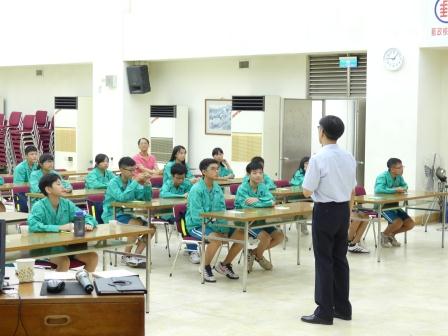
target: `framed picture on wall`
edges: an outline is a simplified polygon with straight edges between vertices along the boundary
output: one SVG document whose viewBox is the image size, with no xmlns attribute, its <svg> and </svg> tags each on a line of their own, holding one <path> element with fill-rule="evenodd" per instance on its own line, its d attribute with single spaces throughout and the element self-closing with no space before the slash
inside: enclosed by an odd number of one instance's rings
<svg viewBox="0 0 448 336">
<path fill-rule="evenodd" d="M 205 134 L 218 135 L 231 135 L 231 123 L 232 101 L 229 99 L 205 99 Z"/>
</svg>

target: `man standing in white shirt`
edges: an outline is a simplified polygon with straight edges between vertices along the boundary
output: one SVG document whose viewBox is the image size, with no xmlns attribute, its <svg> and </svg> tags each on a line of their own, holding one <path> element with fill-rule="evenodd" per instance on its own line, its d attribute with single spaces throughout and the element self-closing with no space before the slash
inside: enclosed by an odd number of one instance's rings
<svg viewBox="0 0 448 336">
<path fill-rule="evenodd" d="M 314 204 L 312 223 L 312 233 L 315 262 L 315 301 L 318 306 L 312 315 L 300 317 L 303 322 L 329 325 L 333 324 L 333 317 L 351 321 L 352 309 L 349 299 L 349 266 L 346 258 L 348 231 L 350 216 L 351 201 L 356 183 L 356 162 L 352 155 L 338 146 L 336 142 L 344 132 L 344 124 L 340 118 L 329 115 L 319 120 L 319 140 L 323 147 L 317 154 L 311 157 L 303 185 L 303 193 L 305 197 L 312 197 Z"/>
</svg>

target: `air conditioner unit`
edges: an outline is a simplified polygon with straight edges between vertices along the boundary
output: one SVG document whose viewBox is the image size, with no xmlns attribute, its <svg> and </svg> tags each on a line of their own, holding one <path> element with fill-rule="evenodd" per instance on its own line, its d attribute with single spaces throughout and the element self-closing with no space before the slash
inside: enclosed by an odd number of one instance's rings
<svg viewBox="0 0 448 336">
<path fill-rule="evenodd" d="M 170 158 L 174 146 L 181 145 L 185 147 L 189 152 L 189 133 L 188 110 L 188 106 L 174 105 L 151 105 L 150 116 L 151 153 L 156 156 L 157 160 L 160 162 L 167 162 Z"/>
<path fill-rule="evenodd" d="M 54 137 L 55 159 L 55 168 L 59 169 L 76 170 L 86 170 L 91 166 L 92 150 L 92 97 L 55 97 L 55 110 L 54 115 L 55 133 Z"/>
<path fill-rule="evenodd" d="M 245 175 L 245 168 L 250 159 L 254 156 L 262 156 L 265 161 L 265 172 L 275 180 L 280 178 L 280 121 L 281 99 L 279 96 L 232 96 L 232 124 L 231 128 L 232 142 L 232 166 L 237 176 Z"/>
</svg>

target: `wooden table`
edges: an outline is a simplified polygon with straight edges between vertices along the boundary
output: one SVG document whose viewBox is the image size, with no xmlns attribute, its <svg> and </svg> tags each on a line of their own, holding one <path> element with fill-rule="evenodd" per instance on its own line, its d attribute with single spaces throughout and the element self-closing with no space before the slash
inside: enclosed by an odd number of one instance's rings
<svg viewBox="0 0 448 336">
<path fill-rule="evenodd" d="M 6 224 L 6 225 L 11 224 L 18 224 L 22 222 L 27 221 L 29 213 L 19 212 L 0 212 L 0 218 L 1 220 L 5 220 Z"/>
<path fill-rule="evenodd" d="M 117 240 L 107 241 L 111 239 L 122 238 L 142 235 L 146 236 L 146 286 L 148 293 L 146 296 L 146 311 L 149 312 L 150 271 L 150 241 L 149 237 L 150 229 L 144 226 L 125 225 L 117 224 L 102 224 L 90 232 L 86 232 L 85 237 L 75 237 L 72 232 L 44 233 L 13 234 L 6 236 L 6 254 L 7 260 L 15 260 L 21 258 L 33 258 L 52 257 L 70 255 L 94 251 L 100 249 L 116 248 L 128 245 L 127 242 Z M 98 242 L 103 241 L 103 246 L 84 244 L 84 243 Z M 104 252 L 103 255 L 103 270 L 105 270 L 106 264 Z"/>
<path fill-rule="evenodd" d="M 30 184 L 26 183 L 21 183 L 17 184 L 9 183 L 5 183 L 7 184 L 0 185 L 0 199 L 1 197 L 3 192 L 7 192 L 11 198 L 12 200 L 14 196 L 14 187 L 24 186 L 28 186 Z"/>
<path fill-rule="evenodd" d="M 241 184 L 243 180 L 243 178 L 234 178 L 232 179 L 220 179 L 216 181 L 220 186 L 229 186 L 233 184 Z"/>
<path fill-rule="evenodd" d="M 204 283 L 205 244 L 205 240 L 218 240 L 243 244 L 244 257 L 243 270 L 243 292 L 246 292 L 247 284 L 247 266 L 248 244 L 248 233 L 249 227 L 254 228 L 258 228 L 271 227 L 277 225 L 286 225 L 285 219 L 293 218 L 294 221 L 298 221 L 300 216 L 312 214 L 313 203 L 307 202 L 297 202 L 269 208 L 253 208 L 232 210 L 213 212 L 202 213 L 201 216 L 204 220 L 202 224 L 202 242 L 201 247 L 202 251 L 201 256 L 202 283 Z M 205 232 L 206 224 L 215 219 L 222 219 L 227 221 L 227 224 L 223 224 L 222 226 L 231 228 L 244 230 L 244 237 L 243 241 L 226 238 L 222 238 L 206 236 Z M 297 265 L 300 265 L 300 235 L 298 232 L 297 237 Z M 255 221 L 279 219 L 281 221 L 252 225 Z"/>
<path fill-rule="evenodd" d="M 62 197 L 65 198 L 73 200 L 73 199 L 80 200 L 85 202 L 87 208 L 87 197 L 91 195 L 104 194 L 106 191 L 106 189 L 79 189 L 77 190 L 72 190 L 72 192 L 68 193 L 63 193 Z M 41 199 L 47 197 L 41 193 L 25 193 L 28 198 L 28 206 L 30 210 L 31 208 L 31 199 L 34 198 Z"/>
<path fill-rule="evenodd" d="M 114 335 L 118 336 L 127 335 L 131 336 L 144 335 L 145 324 L 144 295 L 121 295 L 99 296 L 94 292 L 90 295 L 40 296 L 42 282 L 35 282 L 14 286 L 19 291 L 15 294 L 0 294 L 0 328 L 2 336 L 19 335 L 26 335 L 30 336 L 37 335 L 83 335 L 87 336 L 106 335 Z"/>
<path fill-rule="evenodd" d="M 387 194 L 379 194 L 359 196 L 355 196 L 354 200 L 357 205 L 364 204 L 373 204 L 373 211 L 377 213 L 377 220 L 378 230 L 377 234 L 378 238 L 377 261 L 381 262 L 381 252 L 382 248 L 381 243 L 381 216 L 383 211 L 397 209 L 401 208 L 410 209 L 424 210 L 424 208 L 409 206 L 408 201 L 419 200 L 441 197 L 443 199 L 442 216 L 442 239 L 441 246 L 444 247 L 444 239 L 446 220 L 445 213 L 446 215 L 446 204 L 448 192 L 431 192 L 409 191 L 405 193 Z M 394 203 L 398 203 L 403 201 L 404 205 L 400 206 L 387 207 L 387 204 Z M 405 234 L 405 243 L 407 243 L 406 232 Z"/>
</svg>

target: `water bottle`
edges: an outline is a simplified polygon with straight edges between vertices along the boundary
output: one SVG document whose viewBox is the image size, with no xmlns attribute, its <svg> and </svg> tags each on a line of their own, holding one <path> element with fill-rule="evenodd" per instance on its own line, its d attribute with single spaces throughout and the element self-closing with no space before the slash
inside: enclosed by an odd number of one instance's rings
<svg viewBox="0 0 448 336">
<path fill-rule="evenodd" d="M 81 210 L 82 211 L 76 211 L 75 215 L 74 224 L 74 236 L 78 237 L 82 237 L 85 236 L 85 212 Z"/>
</svg>

